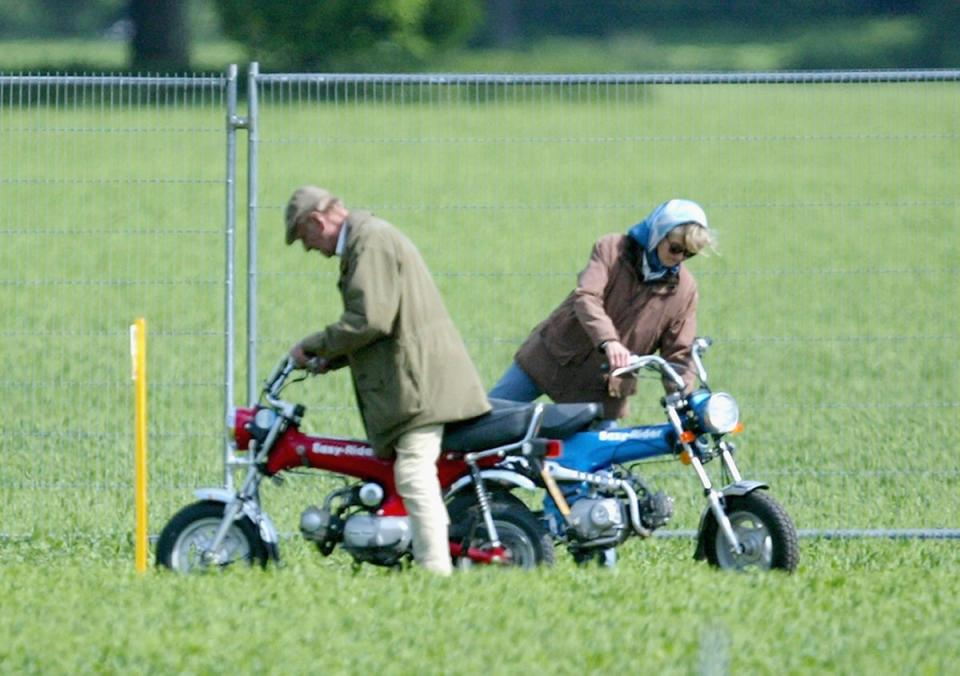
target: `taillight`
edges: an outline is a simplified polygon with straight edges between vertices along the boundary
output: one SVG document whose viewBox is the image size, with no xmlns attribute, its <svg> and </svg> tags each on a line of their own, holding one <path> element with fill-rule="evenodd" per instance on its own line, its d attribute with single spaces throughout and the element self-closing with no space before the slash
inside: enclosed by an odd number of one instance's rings
<svg viewBox="0 0 960 676">
<path fill-rule="evenodd" d="M 563 450 L 563 443 L 561 440 L 553 439 L 548 439 L 546 443 L 546 449 L 545 458 L 558 458 L 562 456 Z"/>
</svg>

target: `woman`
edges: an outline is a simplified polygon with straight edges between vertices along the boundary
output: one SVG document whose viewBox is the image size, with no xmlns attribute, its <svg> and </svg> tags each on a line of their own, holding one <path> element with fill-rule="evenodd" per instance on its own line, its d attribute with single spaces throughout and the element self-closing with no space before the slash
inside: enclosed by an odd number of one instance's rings
<svg viewBox="0 0 960 676">
<path fill-rule="evenodd" d="M 535 329 L 517 351 L 514 363 L 490 392 L 489 397 L 530 402 L 545 393 L 556 402 L 602 401 L 608 425 L 627 414 L 627 397 L 635 391 L 635 380 L 613 378 L 605 375 L 603 364 L 609 364 L 610 370 L 626 365 L 631 353 L 643 355 L 658 351 L 665 360 L 687 366 L 696 332 L 696 308 L 698 297 L 696 283 L 682 262 L 715 243 L 703 209 L 693 201 L 674 198 L 656 207 L 648 217 L 624 234 L 609 234 L 596 241 L 588 265 L 579 275 L 577 288 Z M 689 367 L 683 374 L 688 387 L 692 387 L 695 375 Z"/>
</svg>

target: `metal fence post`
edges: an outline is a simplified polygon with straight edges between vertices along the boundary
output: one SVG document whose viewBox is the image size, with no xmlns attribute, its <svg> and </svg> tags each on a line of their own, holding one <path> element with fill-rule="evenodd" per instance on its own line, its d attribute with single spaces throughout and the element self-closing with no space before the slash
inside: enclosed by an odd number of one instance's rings
<svg viewBox="0 0 960 676">
<path fill-rule="evenodd" d="M 247 341 L 248 345 L 247 362 L 247 400 L 252 405 L 257 400 L 256 344 L 257 255 L 257 145 L 258 141 L 257 128 L 257 117 L 258 105 L 257 92 L 259 69 L 259 62 L 251 62 L 248 74 L 248 117 L 247 121 L 248 137 L 248 249 L 247 292 Z"/>
<path fill-rule="evenodd" d="M 237 64 L 231 64 L 227 70 L 226 93 L 227 102 L 226 147 L 225 263 L 224 319 L 225 323 L 224 368 L 224 416 L 225 422 L 230 415 L 234 405 L 235 389 L 234 383 L 235 371 L 235 260 L 236 238 L 236 130 L 243 127 L 246 122 L 237 116 Z M 224 483 L 228 490 L 232 488 L 232 473 L 230 469 L 233 459 L 230 440 L 224 438 Z"/>
</svg>

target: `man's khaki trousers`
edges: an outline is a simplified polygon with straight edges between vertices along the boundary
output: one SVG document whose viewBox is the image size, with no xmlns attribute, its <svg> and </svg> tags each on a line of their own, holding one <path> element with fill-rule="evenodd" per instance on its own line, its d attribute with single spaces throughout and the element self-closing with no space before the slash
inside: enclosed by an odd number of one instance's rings
<svg viewBox="0 0 960 676">
<path fill-rule="evenodd" d="M 443 430 L 443 425 L 427 425 L 410 431 L 398 438 L 395 444 L 396 459 L 394 471 L 397 489 L 403 500 L 411 525 L 414 560 L 426 570 L 443 575 L 451 575 L 452 567 L 449 551 L 448 530 L 449 519 L 443 501 L 437 473 L 436 463 L 440 455 Z"/>
</svg>

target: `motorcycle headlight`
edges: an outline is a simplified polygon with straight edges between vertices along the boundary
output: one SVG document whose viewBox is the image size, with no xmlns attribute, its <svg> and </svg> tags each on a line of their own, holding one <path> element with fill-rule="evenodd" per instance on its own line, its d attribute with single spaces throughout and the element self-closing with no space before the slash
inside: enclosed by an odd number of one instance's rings
<svg viewBox="0 0 960 676">
<path fill-rule="evenodd" d="M 269 430 L 272 426 L 277 416 L 273 410 L 268 408 L 261 408 L 256 413 L 254 417 L 254 424 L 262 430 Z"/>
<path fill-rule="evenodd" d="M 706 430 L 716 434 L 724 434 L 733 431 L 739 421 L 739 408 L 734 398 L 726 392 L 713 393 L 693 405 Z"/>
</svg>

